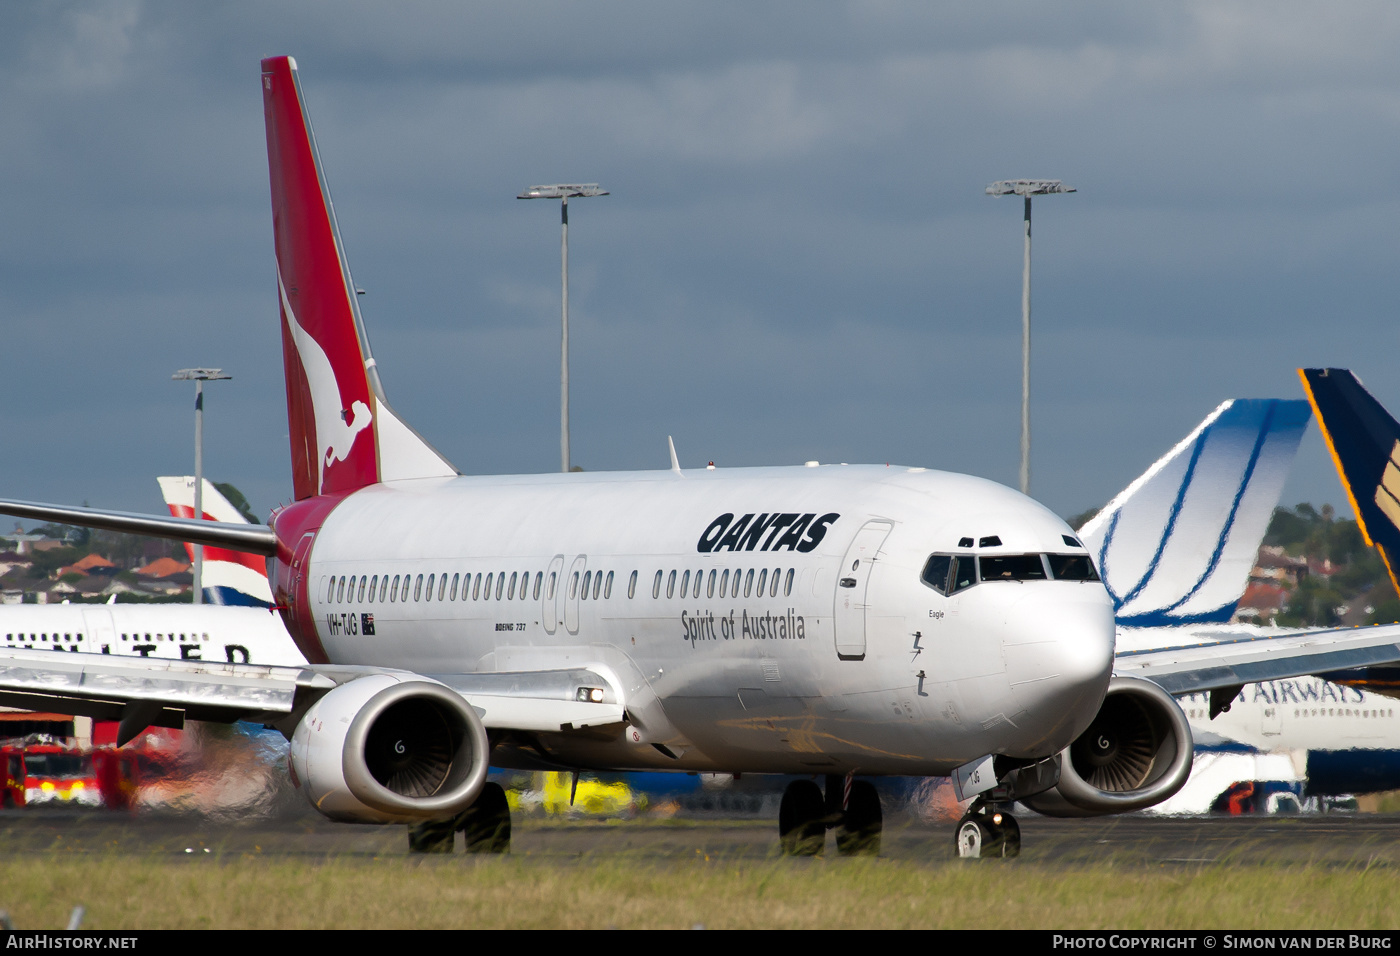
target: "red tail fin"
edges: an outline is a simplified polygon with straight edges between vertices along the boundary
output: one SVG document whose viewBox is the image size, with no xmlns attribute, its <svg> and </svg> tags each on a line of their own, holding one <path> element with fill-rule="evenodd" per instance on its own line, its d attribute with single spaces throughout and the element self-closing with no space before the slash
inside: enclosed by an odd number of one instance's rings
<svg viewBox="0 0 1400 956">
<path fill-rule="evenodd" d="M 455 469 L 388 409 L 374 366 L 309 119 L 302 97 L 295 62 L 290 56 L 262 60 L 262 78 L 273 213 L 295 499 L 347 492 L 384 480 L 455 475 Z"/>
</svg>

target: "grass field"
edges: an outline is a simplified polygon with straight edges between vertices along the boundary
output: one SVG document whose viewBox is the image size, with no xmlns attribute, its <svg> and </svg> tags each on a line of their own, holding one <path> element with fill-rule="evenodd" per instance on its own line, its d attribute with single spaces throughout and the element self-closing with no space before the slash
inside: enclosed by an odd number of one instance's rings
<svg viewBox="0 0 1400 956">
<path fill-rule="evenodd" d="M 464 857 L 301 860 L 214 854 L 175 860 L 99 854 L 25 856 L 0 862 L 0 903 L 20 929 L 62 928 L 77 903 L 88 909 L 83 929 L 246 928 L 560 928 L 959 928 L 1110 929 L 1231 928 L 1383 929 L 1396 927 L 1400 872 L 1391 867 L 1288 866 L 1059 866 L 1012 861 L 924 864 L 901 861 L 835 859 L 726 862 L 702 858 L 680 863 L 635 863 L 612 855 L 570 862 Z"/>
</svg>

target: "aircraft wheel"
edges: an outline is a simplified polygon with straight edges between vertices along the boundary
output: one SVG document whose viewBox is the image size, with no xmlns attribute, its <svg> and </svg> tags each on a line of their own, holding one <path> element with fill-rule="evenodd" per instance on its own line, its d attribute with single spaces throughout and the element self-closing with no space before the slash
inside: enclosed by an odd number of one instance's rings
<svg viewBox="0 0 1400 956">
<path fill-rule="evenodd" d="M 779 822 L 780 840 L 784 854 L 794 856 L 816 856 L 823 852 L 825 840 L 824 801 L 820 788 L 810 780 L 793 781 L 786 789 L 780 805 Z"/>
<path fill-rule="evenodd" d="M 836 830 L 837 851 L 843 855 L 878 855 L 880 851 L 883 821 L 879 793 L 870 781 L 858 780 L 853 782 L 846 809 Z"/>
<path fill-rule="evenodd" d="M 443 821 L 428 821 L 408 826 L 409 852 L 415 854 L 452 853 L 456 827 L 456 818 Z"/>
<path fill-rule="evenodd" d="M 466 853 L 504 853 L 510 851 L 511 825 L 510 810 L 504 790 L 498 783 L 487 782 L 473 805 L 462 815 L 460 828 L 463 832 L 466 840 Z"/>
<path fill-rule="evenodd" d="M 1000 825 L 1001 835 L 1001 857 L 1008 858 L 1019 856 L 1021 845 L 1021 841 L 1019 825 L 1011 814 L 1000 814 L 1002 821 Z"/>
<path fill-rule="evenodd" d="M 990 854 L 986 852 L 993 841 L 993 836 L 990 829 L 979 817 L 964 816 L 956 828 L 954 850 L 957 857 L 966 859 L 981 858 Z"/>
</svg>

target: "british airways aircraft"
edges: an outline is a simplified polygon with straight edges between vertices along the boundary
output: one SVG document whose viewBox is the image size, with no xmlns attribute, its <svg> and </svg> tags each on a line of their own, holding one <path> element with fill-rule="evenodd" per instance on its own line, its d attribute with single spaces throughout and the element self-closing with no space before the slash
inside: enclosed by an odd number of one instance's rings
<svg viewBox="0 0 1400 956">
<path fill-rule="evenodd" d="M 1190 772 L 1190 727 L 1172 695 L 1313 672 L 1319 660 L 1400 661 L 1399 628 L 1259 645 L 1237 652 L 1196 645 L 1136 656 L 1126 674 L 1114 657 L 1114 605 L 1081 541 L 1063 521 L 1033 500 L 988 480 L 916 467 L 832 466 L 464 477 L 387 405 L 358 305 L 293 59 L 279 56 L 261 63 L 295 498 L 262 528 L 5 500 L 0 513 L 160 535 L 268 556 L 275 603 L 309 664 L 291 668 L 13 651 L 0 657 L 0 701 L 122 720 L 120 737 L 189 720 L 259 719 L 289 736 L 293 777 L 318 811 L 338 820 L 408 824 L 412 851 L 447 851 L 459 829 L 473 851 L 507 848 L 510 816 L 501 788 L 485 781 L 488 763 L 507 768 L 765 772 L 808 775 L 787 788 L 780 809 L 780 842 L 789 853 L 820 853 L 830 826 L 843 854 L 877 851 L 882 817 L 872 775 L 949 775 L 972 805 L 954 833 L 959 856 L 1013 856 L 1021 845 L 1010 803 L 1032 797 L 1048 812 L 1108 813 L 1147 807 L 1175 793 Z"/>
</svg>

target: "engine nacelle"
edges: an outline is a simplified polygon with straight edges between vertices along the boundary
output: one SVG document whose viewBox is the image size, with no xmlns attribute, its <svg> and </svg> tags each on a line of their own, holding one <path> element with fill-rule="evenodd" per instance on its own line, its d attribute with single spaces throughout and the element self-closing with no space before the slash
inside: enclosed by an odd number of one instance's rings
<svg viewBox="0 0 1400 956">
<path fill-rule="evenodd" d="M 1035 811 L 1050 816 L 1083 816 L 1127 812 L 1152 806 L 1174 795 L 1185 783 L 1191 771 L 1194 745 L 1189 723 L 1177 702 L 1157 684 L 1139 678 L 1115 677 L 1109 683 L 1104 702 L 1090 726 L 1062 754 L 1060 779 L 1055 788 L 1022 801 Z"/>
<path fill-rule="evenodd" d="M 438 682 L 411 675 L 373 674 L 336 687 L 311 706 L 295 729 L 290 748 L 293 779 L 317 810 L 333 819 L 354 822 L 408 822 L 449 818 L 472 806 L 485 781 L 491 747 L 480 718 L 462 697 Z"/>
</svg>

